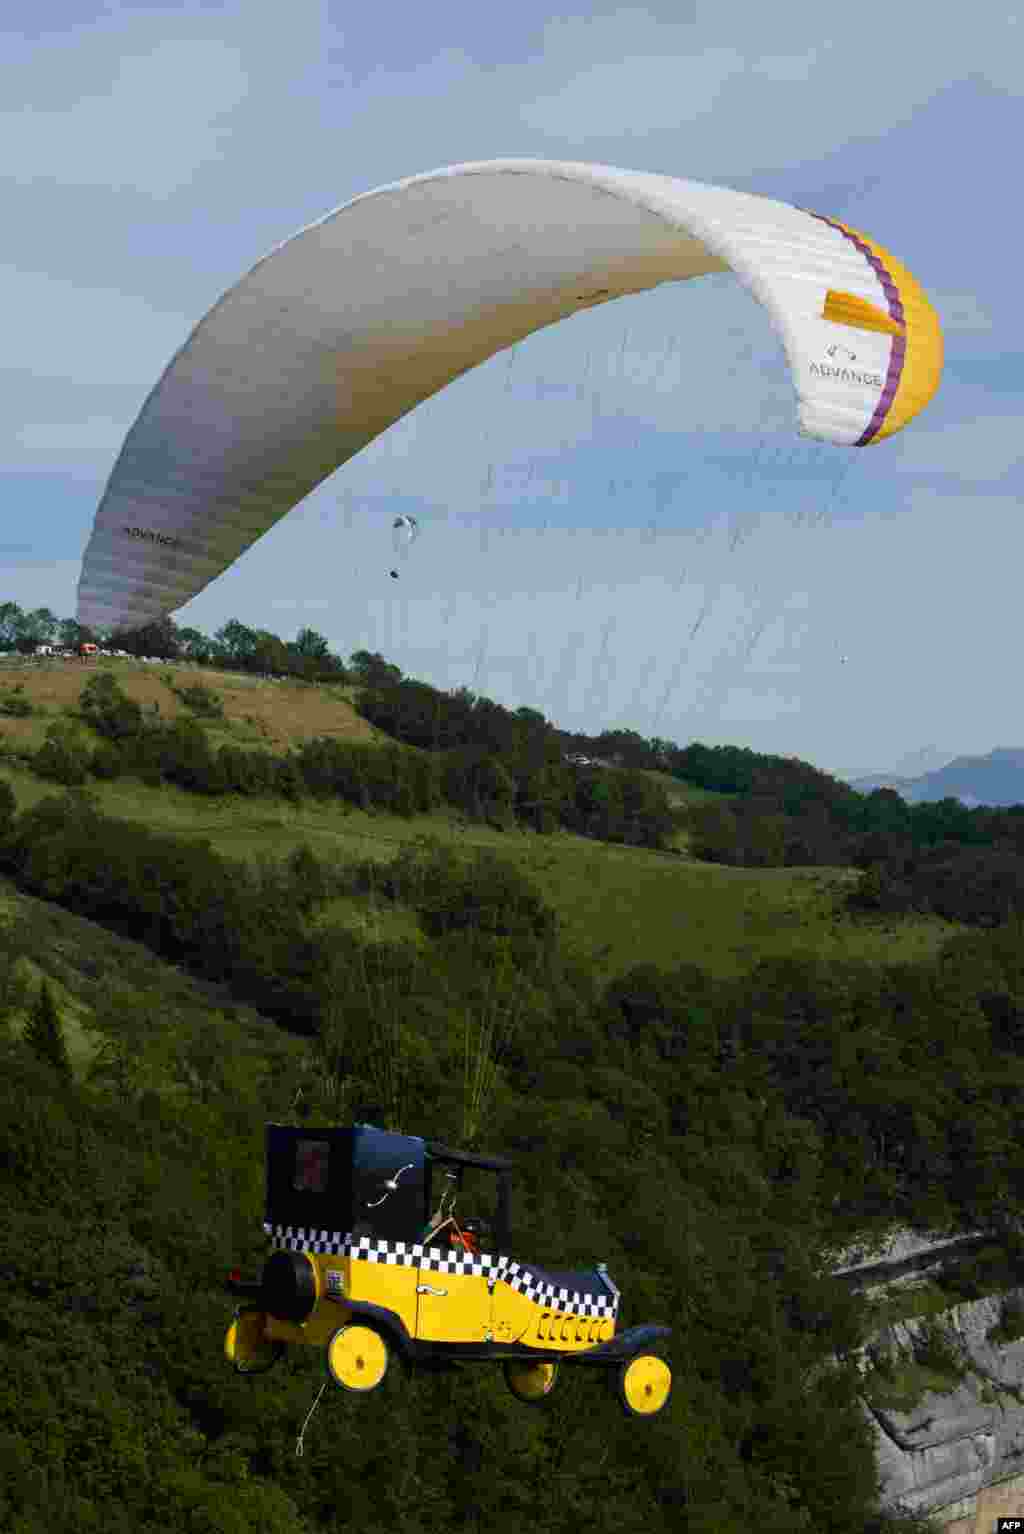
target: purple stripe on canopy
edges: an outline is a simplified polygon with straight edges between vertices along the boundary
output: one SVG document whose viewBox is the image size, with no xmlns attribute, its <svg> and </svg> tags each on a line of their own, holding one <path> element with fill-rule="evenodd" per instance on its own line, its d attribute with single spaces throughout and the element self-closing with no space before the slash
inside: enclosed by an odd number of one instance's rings
<svg viewBox="0 0 1024 1534">
<path fill-rule="evenodd" d="M 881 427 L 895 396 L 901 377 L 906 351 L 906 335 L 893 336 L 886 380 L 870 422 L 862 435 L 854 445 L 863 446 L 869 444 Z M 860 238 L 834 221 L 820 214 L 813 214 L 848 239 L 868 262 L 878 277 L 885 294 L 891 318 L 903 323 L 905 318 L 902 303 L 895 283 L 882 262 Z"/>
</svg>

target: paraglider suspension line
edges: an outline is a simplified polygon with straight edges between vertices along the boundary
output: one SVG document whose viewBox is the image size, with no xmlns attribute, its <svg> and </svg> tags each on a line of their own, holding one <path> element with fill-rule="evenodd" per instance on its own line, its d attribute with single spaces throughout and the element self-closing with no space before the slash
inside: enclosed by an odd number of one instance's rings
<svg viewBox="0 0 1024 1534">
<path fill-rule="evenodd" d="M 296 1457 L 302 1457 L 303 1453 L 303 1441 L 306 1430 L 326 1387 L 326 1382 L 321 1385 L 321 1387 L 306 1417 L 299 1435 L 296 1446 Z"/>
</svg>

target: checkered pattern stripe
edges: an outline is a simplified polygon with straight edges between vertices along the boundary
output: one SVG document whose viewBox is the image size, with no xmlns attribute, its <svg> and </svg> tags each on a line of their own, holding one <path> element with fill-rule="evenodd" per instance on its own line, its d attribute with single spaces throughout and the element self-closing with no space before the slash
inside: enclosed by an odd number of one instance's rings
<svg viewBox="0 0 1024 1534">
<path fill-rule="evenodd" d="M 345 1233 L 270 1224 L 265 1221 L 264 1228 L 275 1248 L 324 1254 L 395 1266 L 416 1267 L 440 1273 L 479 1277 L 494 1274 L 513 1289 L 535 1303 L 559 1312 L 573 1312 L 583 1317 L 602 1320 L 617 1317 L 618 1297 L 601 1289 L 575 1290 L 555 1285 L 508 1256 L 483 1253 L 475 1255 L 456 1248 L 425 1247 L 418 1243 L 396 1242 Z"/>
</svg>

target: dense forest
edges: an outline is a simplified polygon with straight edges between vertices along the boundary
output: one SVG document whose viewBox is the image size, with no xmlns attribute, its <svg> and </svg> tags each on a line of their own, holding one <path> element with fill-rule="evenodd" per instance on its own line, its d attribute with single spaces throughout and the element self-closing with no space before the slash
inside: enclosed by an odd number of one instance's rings
<svg viewBox="0 0 1024 1534">
<path fill-rule="evenodd" d="M 219 669 L 284 674 L 283 654 L 231 624 L 234 654 L 223 637 L 166 673 L 174 718 L 141 708 L 118 661 L 82 669 L 77 706 L 51 718 L 31 750 L 3 724 L 40 715 L 30 662 L 16 662 L 0 681 L 0 1210 L 4 1303 L 0 1317 L 0 1526 L 21 1534 L 54 1530 L 410 1534 L 445 1528 L 866 1534 L 924 1529 L 925 1520 L 882 1514 L 867 1401 L 884 1401 L 894 1382 L 870 1347 L 873 1306 L 830 1274 L 845 1244 L 896 1227 L 985 1230 L 991 1237 L 958 1293 L 1002 1293 L 1001 1337 L 1024 1332 L 1014 1293 L 1024 1280 L 1018 1111 L 1024 1076 L 1024 810 L 966 810 L 956 801 L 910 807 L 885 790 L 863 797 L 804 763 L 723 747 L 644 740 L 628 730 L 570 737 L 536 713 L 409 680 L 377 655 L 328 664 L 308 630 L 294 685 L 347 688 L 378 744 L 298 737 L 286 753 L 213 742 Z M 264 1121 L 376 1124 L 513 1156 L 512 1250 L 558 1268 L 605 1260 L 624 1294 L 624 1323 L 668 1323 L 674 1386 L 668 1409 L 648 1424 L 626 1420 L 598 1379 L 570 1372 L 541 1412 L 520 1406 L 489 1367 L 392 1377 L 367 1400 L 330 1394 L 295 1444 L 325 1375 L 316 1349 L 297 1349 L 267 1378 L 238 1378 L 223 1360 L 227 1269 L 261 1262 Z M 574 838 L 727 871 L 851 867 L 833 918 L 850 926 L 930 921 L 936 938 L 927 958 L 827 961 L 806 950 L 757 957 L 728 977 L 673 955 L 606 974 L 567 932 L 566 913 L 523 872 L 518 847 Z M 231 857 L 204 834 L 187 839 L 156 829 L 136 807 L 178 790 L 196 807 L 315 802 L 344 816 L 370 810 L 377 826 L 461 823 L 499 833 L 488 846 L 417 832 L 385 855 L 295 847 L 287 857 Z M 130 653 L 177 661 L 183 636 L 167 623 Z M 928 1342 L 928 1368 L 955 1378 L 957 1362 L 937 1332 Z"/>
</svg>

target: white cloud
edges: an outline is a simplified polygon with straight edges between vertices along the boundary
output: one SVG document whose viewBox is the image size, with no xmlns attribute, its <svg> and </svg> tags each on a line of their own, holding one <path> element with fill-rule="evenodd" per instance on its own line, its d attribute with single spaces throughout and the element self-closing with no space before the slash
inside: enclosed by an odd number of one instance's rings
<svg viewBox="0 0 1024 1534">
<path fill-rule="evenodd" d="M 21 451 L 17 456 L 18 467 L 80 467 L 111 468 L 124 439 L 124 422 L 100 418 L 71 422 L 26 424 L 16 430 L 15 439 Z"/>
<path fill-rule="evenodd" d="M 66 82 L 62 99 L 48 106 L 25 105 L 0 112 L 0 174 L 13 183 L 30 183 L 46 176 L 58 184 L 136 188 L 159 198 L 187 185 L 196 168 L 216 154 L 218 123 L 246 98 L 247 74 L 237 50 L 219 39 L 161 38 L 156 34 L 126 45 L 124 21 L 119 18 L 115 24 L 86 37 L 73 32 L 61 47 L 48 46 L 50 68 Z"/>
<path fill-rule="evenodd" d="M 713 111 L 727 82 L 746 73 L 745 57 L 734 48 L 706 48 L 694 57 L 682 56 L 674 49 L 667 54 L 639 54 L 635 52 L 588 61 L 586 55 L 594 45 L 602 53 L 609 23 L 619 32 L 630 12 L 621 17 L 596 19 L 597 36 L 590 35 L 578 72 L 569 75 L 547 95 L 524 102 L 520 113 L 526 125 L 548 134 L 556 132 L 569 144 L 577 145 L 591 137 L 641 138 L 652 132 L 677 130 L 682 122 L 692 121 Z"/>
<path fill-rule="evenodd" d="M 81 567 L 81 558 L 39 562 L 4 556 L 3 585 L 4 595 L 0 600 L 14 600 L 27 612 L 43 606 L 48 607 L 60 617 L 74 616 L 77 583 Z"/>
<path fill-rule="evenodd" d="M 993 330 L 993 321 L 976 296 L 971 294 L 928 294 L 940 318 L 943 330 L 947 334 L 962 332 L 979 333 Z"/>
<path fill-rule="evenodd" d="M 89 381 L 90 386 L 115 384 L 148 391 L 171 356 L 186 340 L 193 323 L 184 316 L 160 310 L 132 292 L 114 287 L 103 289 L 84 287 L 69 277 L 57 277 L 0 266 L 0 285 L 5 293 L 4 369 L 18 368 L 30 377 L 49 379 L 56 383 Z"/>
<path fill-rule="evenodd" d="M 522 120 L 536 131 L 572 146 L 642 137 L 665 130 L 701 130 L 690 164 L 677 167 L 680 175 L 749 174 L 755 169 L 813 160 L 854 140 L 871 138 L 906 120 L 947 84 L 973 75 L 1017 94 L 1024 84 L 1016 38 L 996 0 L 963 9 L 930 10 L 926 25 L 918 6 L 894 7 L 885 0 L 867 0 L 855 10 L 830 13 L 830 35 L 821 42 L 821 5 L 806 3 L 759 9 L 745 0 L 718 0 L 700 7 L 697 21 L 664 21 L 638 9 L 552 20 L 545 30 L 545 88 L 523 96 Z"/>
<path fill-rule="evenodd" d="M 209 6 L 198 0 L 185 0 L 177 6 L 114 9 L 92 22 L 42 33 L 35 13 L 25 19 L 22 36 L 5 35 L 4 111 L 0 111 L 0 176 L 13 186 L 89 187 L 157 199 L 195 195 L 196 185 L 212 179 L 230 199 L 236 186 L 264 188 L 271 176 L 285 181 L 310 161 L 318 115 L 323 113 L 324 63 L 330 35 L 326 0 L 289 0 L 287 7 L 255 6 L 242 0 Z"/>
<path fill-rule="evenodd" d="M 191 327 L 183 316 L 161 313 L 143 299 L 124 291 L 91 289 L 60 278 L 0 267 L 0 281 L 9 304 L 5 316 L 4 369 L 0 379 L 0 403 L 7 426 L 8 444 L 5 461 L 8 472 L 62 471 L 74 477 L 107 477 L 128 429 L 171 356 L 185 340 Z"/>
<path fill-rule="evenodd" d="M 984 416 L 972 421 L 955 422 L 931 429 L 922 424 L 906 434 L 902 452 L 893 461 L 893 469 L 900 474 L 943 473 L 954 477 L 962 484 L 997 484 L 1024 466 L 1024 415 L 1018 412 L 1013 414 Z"/>
<path fill-rule="evenodd" d="M 800 715 L 802 704 L 799 696 L 786 696 L 776 691 L 757 691 L 748 686 L 730 689 L 719 708 L 718 717 L 724 724 L 737 724 L 745 728 L 749 723 L 756 722 L 774 723 L 782 717 Z"/>
</svg>

